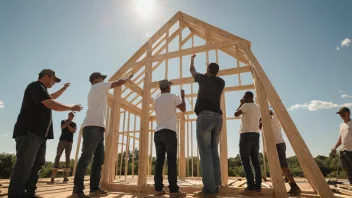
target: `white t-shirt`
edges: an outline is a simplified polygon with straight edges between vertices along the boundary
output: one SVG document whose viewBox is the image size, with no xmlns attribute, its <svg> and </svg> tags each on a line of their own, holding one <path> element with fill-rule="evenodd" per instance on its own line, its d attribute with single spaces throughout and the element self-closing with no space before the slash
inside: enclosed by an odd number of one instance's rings
<svg viewBox="0 0 352 198">
<path fill-rule="evenodd" d="M 155 130 L 155 131 L 159 131 L 163 129 L 168 129 L 176 132 L 176 126 L 177 120 L 176 109 L 178 105 L 182 103 L 182 101 L 177 95 L 168 93 L 163 93 L 157 98 L 156 98 L 154 102 L 156 115 L 156 120 L 157 126 Z"/>
<path fill-rule="evenodd" d="M 240 128 L 239 132 L 242 133 L 251 132 L 255 132 L 259 133 L 259 121 L 261 117 L 260 107 L 255 103 L 254 102 L 252 103 L 244 103 L 240 109 L 243 113 L 241 117 L 241 121 Z"/>
<path fill-rule="evenodd" d="M 107 82 L 99 82 L 101 83 L 93 84 L 91 88 L 88 95 L 88 107 L 87 111 L 86 116 L 82 124 L 82 128 L 86 126 L 96 126 L 106 128 L 105 123 L 106 123 L 107 103 L 108 96 L 108 92 L 111 86 L 111 83 Z"/>
<path fill-rule="evenodd" d="M 274 139 L 276 144 L 283 143 L 284 143 L 284 140 L 282 136 L 281 130 L 281 126 L 278 118 L 276 114 L 275 113 L 272 117 L 271 121 L 272 125 L 273 132 L 274 136 Z"/>
<path fill-rule="evenodd" d="M 339 127 L 340 127 L 341 145 L 341 150 L 346 151 L 352 151 L 352 121 L 350 121 L 346 123 L 341 123 Z"/>
</svg>

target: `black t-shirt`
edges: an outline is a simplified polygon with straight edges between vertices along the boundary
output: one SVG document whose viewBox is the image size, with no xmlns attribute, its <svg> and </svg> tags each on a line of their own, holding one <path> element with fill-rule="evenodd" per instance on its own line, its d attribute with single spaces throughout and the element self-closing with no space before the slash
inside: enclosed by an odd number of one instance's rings
<svg viewBox="0 0 352 198">
<path fill-rule="evenodd" d="M 67 125 L 66 127 L 62 129 L 62 133 L 60 137 L 60 141 L 66 141 L 73 142 L 73 139 L 74 133 L 72 133 L 69 129 Z M 72 128 L 76 128 L 76 123 L 75 123 L 71 121 L 71 123 L 69 124 Z M 70 120 L 62 120 L 61 123 L 61 125 L 63 125 Z"/>
<path fill-rule="evenodd" d="M 50 139 L 54 138 L 53 132 L 52 117 L 52 110 L 48 108 L 40 102 L 48 99 L 52 99 L 46 88 L 40 81 L 36 81 L 29 84 L 25 90 L 22 104 L 20 112 L 18 116 L 17 121 L 14 127 L 13 138 L 23 135 L 28 135 L 28 133 L 32 133 Z"/>
<path fill-rule="evenodd" d="M 222 78 L 215 76 L 211 76 L 204 74 L 196 73 L 195 77 L 194 75 L 195 82 L 198 82 L 199 86 L 198 94 L 194 112 L 198 115 L 203 111 L 205 110 L 214 112 L 222 115 L 222 111 L 220 105 L 221 97 L 223 90 L 225 86 L 225 82 Z"/>
</svg>

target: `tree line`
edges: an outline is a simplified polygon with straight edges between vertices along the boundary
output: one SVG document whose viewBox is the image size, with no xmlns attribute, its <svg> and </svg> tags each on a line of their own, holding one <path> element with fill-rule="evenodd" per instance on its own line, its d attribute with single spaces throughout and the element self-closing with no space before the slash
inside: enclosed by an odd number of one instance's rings
<svg viewBox="0 0 352 198">
<path fill-rule="evenodd" d="M 322 173 L 326 177 L 336 177 L 337 170 L 338 158 L 336 157 L 327 157 L 318 155 L 315 160 Z M 14 154 L 4 153 L 0 153 L 0 179 L 7 179 L 10 177 L 12 169 L 15 163 L 16 157 Z M 240 156 L 238 154 L 236 157 L 232 157 L 228 159 L 228 175 L 232 177 L 245 177 L 244 171 L 241 164 Z M 198 176 L 198 164 L 200 169 L 200 163 L 197 157 L 190 157 L 185 159 L 188 164 L 188 170 L 186 170 L 186 175 L 189 177 L 193 176 L 196 177 Z M 132 176 L 132 158 L 134 158 L 134 174 L 138 176 L 139 152 L 137 148 L 133 154 L 130 150 L 128 153 L 128 167 L 127 174 Z M 296 156 L 292 156 L 287 159 L 290 168 L 294 177 L 304 177 L 304 174 Z M 115 167 L 115 174 L 119 176 L 121 168 L 121 175 L 125 175 L 125 167 L 126 151 L 118 154 L 118 161 Z M 50 178 L 52 169 L 54 164 L 53 162 L 46 162 L 40 174 L 40 178 Z M 339 178 L 347 178 L 346 172 L 339 167 Z M 151 174 L 154 175 L 154 166 L 156 162 L 156 158 L 152 156 L 152 167 Z M 263 156 L 260 152 L 259 159 L 263 171 Z M 73 170 L 75 160 L 71 159 L 70 166 L 71 170 Z M 266 172 L 268 177 L 270 177 L 268 163 L 266 163 Z M 86 175 L 90 175 L 91 163 L 87 169 Z M 62 177 L 62 172 L 58 172 L 56 177 Z M 60 167 L 64 167 L 65 162 L 60 162 Z M 165 168 L 166 168 L 165 173 L 167 173 L 167 159 L 165 160 L 166 165 Z M 201 172 L 199 172 L 199 176 L 201 176 Z M 193 162 L 193 170 L 192 167 L 192 160 Z"/>
</svg>

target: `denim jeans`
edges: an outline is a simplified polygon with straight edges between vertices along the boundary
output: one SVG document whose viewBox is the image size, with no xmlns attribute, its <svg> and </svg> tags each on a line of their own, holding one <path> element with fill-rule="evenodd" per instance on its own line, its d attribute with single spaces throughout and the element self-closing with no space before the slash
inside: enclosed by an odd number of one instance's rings
<svg viewBox="0 0 352 198">
<path fill-rule="evenodd" d="M 156 157 L 157 157 L 156 161 L 154 178 L 155 186 L 156 191 L 163 191 L 163 177 L 162 173 L 165 159 L 165 153 L 167 153 L 168 167 L 168 174 L 169 188 L 171 193 L 176 192 L 180 189 L 177 184 L 177 147 L 177 141 L 176 132 L 171 130 L 166 129 L 162 129 L 162 130 L 155 132 L 154 140 L 156 149 Z"/>
<path fill-rule="evenodd" d="M 340 156 L 340 160 L 343 170 L 345 170 L 347 173 L 348 179 L 351 185 L 352 183 L 352 151 L 341 151 Z"/>
<path fill-rule="evenodd" d="M 83 136 L 83 141 L 82 152 L 76 168 L 76 171 L 74 179 L 74 186 L 73 191 L 76 193 L 83 192 L 84 188 L 84 179 L 87 167 L 92 160 L 92 156 L 93 157 L 93 161 L 91 169 L 90 180 L 90 191 L 94 191 L 100 189 L 100 182 L 102 166 L 104 163 L 104 128 L 100 127 L 92 126 L 88 126 L 83 128 L 82 134 Z M 93 155 L 94 153 L 94 158 Z"/>
<path fill-rule="evenodd" d="M 240 149 L 240 155 L 245 174 L 247 181 L 247 187 L 252 190 L 261 188 L 261 180 L 262 180 L 260 163 L 259 162 L 259 133 L 253 132 L 249 132 L 245 133 L 241 133 L 240 136 L 240 141 L 239 145 Z M 256 182 L 254 184 L 254 178 L 252 170 L 250 163 L 251 160 L 255 173 L 255 180 Z"/>
<path fill-rule="evenodd" d="M 40 171 L 45 164 L 46 144 L 47 139 L 44 137 L 38 136 L 34 134 L 29 134 L 27 135 L 19 136 L 15 138 L 16 144 L 16 161 L 11 174 L 9 187 L 8 192 L 8 197 L 20 197 L 31 196 L 35 194 L 35 190 L 37 189 L 36 185 L 38 181 Z"/>
<path fill-rule="evenodd" d="M 221 179 L 220 162 L 218 150 L 218 147 L 220 139 L 220 133 L 222 128 L 223 120 L 222 115 L 209 111 L 202 111 L 197 118 L 197 127 L 196 131 L 197 139 L 199 150 L 200 158 L 201 162 L 202 180 L 204 186 L 202 192 L 211 194 L 216 193 L 218 188 L 221 184 Z"/>
</svg>

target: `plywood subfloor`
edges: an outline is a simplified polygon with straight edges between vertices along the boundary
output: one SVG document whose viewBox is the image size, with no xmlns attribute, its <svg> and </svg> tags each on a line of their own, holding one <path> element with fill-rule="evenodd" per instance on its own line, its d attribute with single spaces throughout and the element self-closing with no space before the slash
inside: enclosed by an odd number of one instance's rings
<svg viewBox="0 0 352 198">
<path fill-rule="evenodd" d="M 37 193 L 42 196 L 49 198 L 67 198 L 71 197 L 73 185 L 73 178 L 69 177 L 70 181 L 67 183 L 63 183 L 61 178 L 56 178 L 56 183 L 54 184 L 49 183 L 50 178 L 40 179 L 38 186 Z M 319 196 L 314 195 L 311 188 L 305 179 L 296 179 L 298 184 L 304 192 L 300 197 L 314 198 Z M 109 196 L 106 196 L 106 198 L 130 198 L 149 197 L 153 197 L 153 195 L 141 194 L 131 194 L 127 193 L 111 192 Z M 183 182 L 179 181 L 179 187 L 193 186 L 201 187 L 202 185 L 201 179 L 197 178 L 187 178 L 187 180 Z M 134 185 L 136 185 L 137 179 L 130 176 L 128 176 L 126 180 L 124 176 L 120 178 L 116 177 L 115 183 Z M 0 180 L 0 184 L 3 186 L 0 186 L 0 197 L 7 197 L 8 180 Z M 241 181 L 234 181 L 239 178 L 229 178 L 229 183 L 233 183 L 231 186 L 235 187 L 244 183 L 245 179 L 242 178 Z M 217 197 L 232 197 L 251 198 L 246 196 L 226 194 Z M 85 178 L 86 193 L 88 194 L 89 188 L 89 177 Z M 148 177 L 148 185 L 153 185 L 153 177 Z M 349 197 L 349 196 L 338 194 L 334 194 L 339 198 Z M 265 185 L 269 186 L 272 184 L 267 181 Z M 256 196 L 259 197 L 268 198 L 271 196 Z M 165 186 L 167 186 L 167 180 L 164 181 Z M 187 198 L 188 197 L 192 197 L 192 194 L 188 194 Z M 287 190 L 289 187 L 287 184 Z M 164 196 L 168 198 L 168 195 Z M 244 184 L 242 187 L 246 186 Z"/>
</svg>

